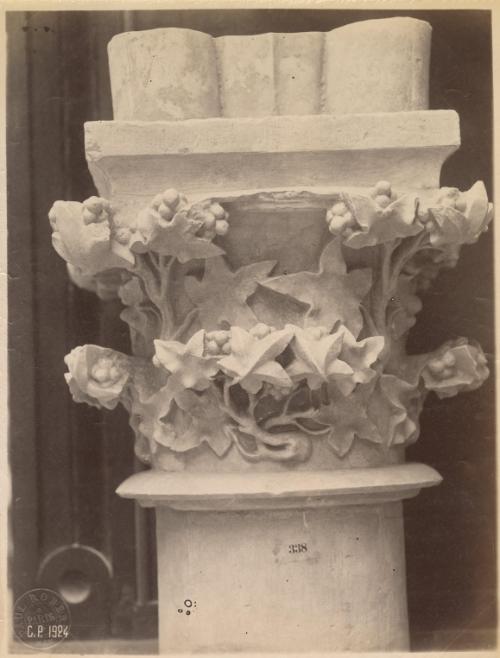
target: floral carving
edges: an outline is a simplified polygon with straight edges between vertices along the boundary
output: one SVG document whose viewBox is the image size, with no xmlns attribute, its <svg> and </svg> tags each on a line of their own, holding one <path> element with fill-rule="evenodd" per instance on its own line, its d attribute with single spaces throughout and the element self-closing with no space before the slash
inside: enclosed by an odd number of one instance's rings
<svg viewBox="0 0 500 658">
<path fill-rule="evenodd" d="M 103 199 L 94 196 L 82 204 L 56 202 L 50 212 L 54 247 L 67 262 L 70 276 L 77 285 L 106 299 L 119 298 L 125 306 L 120 317 L 130 325 L 133 357 L 93 345 L 77 347 L 66 357 L 68 385 L 75 400 L 112 410 L 119 402 L 129 411 L 139 457 L 153 465 L 162 450 L 178 456 L 209 448 L 221 459 L 234 448 L 247 460 L 306 461 L 315 442 L 323 441 L 342 459 L 359 440 L 387 449 L 415 441 L 419 433 L 418 417 L 425 398 L 432 391 L 442 398 L 479 387 L 488 375 L 487 359 L 479 347 L 462 339 L 449 342 L 430 354 L 406 356 L 405 341 L 422 305 L 417 293 L 428 288 L 441 269 L 456 265 L 461 246 L 475 241 L 485 231 L 493 213 L 482 182 L 463 193 L 453 188 L 398 195 L 388 181 L 380 181 L 365 195 L 348 191 L 332 193 L 325 217 L 331 236 L 312 271 L 271 274 L 278 263 L 269 259 L 235 268 L 223 249 L 232 222 L 222 200 L 207 199 L 191 205 L 179 192 L 168 188 L 132 219 Z M 280 207 L 312 201 L 314 193 L 275 193 L 264 194 L 267 208 L 276 200 Z M 298 309 L 292 322 L 284 308 L 287 303 Z M 261 203 L 262 194 L 246 200 Z"/>
<path fill-rule="evenodd" d="M 339 231 L 339 223 L 336 218 L 341 210 L 346 209 L 347 213 L 343 213 L 343 218 L 349 217 L 349 223 L 342 226 L 341 232 L 345 242 L 351 248 L 361 248 L 389 242 L 414 235 L 422 230 L 416 221 L 416 195 L 411 194 L 396 198 L 389 183 L 385 181 L 380 181 L 373 190 L 370 196 L 352 195 L 344 195 L 343 200 L 334 205 L 327 214 L 330 232 L 336 235 Z"/>
<path fill-rule="evenodd" d="M 121 353 L 94 345 L 84 345 L 74 349 L 64 358 L 69 371 L 65 376 L 67 382 L 74 399 L 78 402 L 85 402 L 93 406 L 114 409 L 119 402 L 130 376 L 130 358 Z"/>
<path fill-rule="evenodd" d="M 93 275 L 103 271 L 118 268 L 130 269 L 134 262 L 134 258 L 131 252 L 116 240 L 113 229 L 111 205 L 105 200 L 96 197 L 92 197 L 83 203 L 56 201 L 49 212 L 49 217 L 53 232 L 52 237 L 53 245 L 58 254 L 74 267 L 79 269 L 82 274 Z"/>
<path fill-rule="evenodd" d="M 193 277 L 186 277 L 185 285 L 188 296 L 198 309 L 200 319 L 204 327 L 209 330 L 215 330 L 224 325 L 233 325 L 237 323 L 243 328 L 248 329 L 255 325 L 258 321 L 255 315 L 247 304 L 247 300 L 255 291 L 259 282 L 263 280 L 268 275 L 275 265 L 276 261 L 268 261 L 244 266 L 235 272 L 231 272 L 223 258 L 219 257 L 207 261 L 202 281 L 198 281 Z"/>
<path fill-rule="evenodd" d="M 264 286 L 279 293 L 290 297 L 308 306 L 305 321 L 306 326 L 324 326 L 330 331 L 339 320 L 355 335 L 358 336 L 363 323 L 360 307 L 360 302 L 368 292 L 370 288 L 372 275 L 370 270 L 366 269 L 356 270 L 348 273 L 341 250 L 340 239 L 330 241 L 326 246 L 321 254 L 318 272 L 303 272 L 275 277 L 264 282 Z"/>
</svg>

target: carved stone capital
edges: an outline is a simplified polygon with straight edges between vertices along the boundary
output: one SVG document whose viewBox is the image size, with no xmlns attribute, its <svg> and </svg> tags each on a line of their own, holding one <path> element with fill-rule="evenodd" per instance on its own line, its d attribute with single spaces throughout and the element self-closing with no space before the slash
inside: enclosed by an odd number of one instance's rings
<svg viewBox="0 0 500 658">
<path fill-rule="evenodd" d="M 76 400 L 111 408 L 120 402 L 128 409 L 136 437 L 136 452 L 143 461 L 163 470 L 247 468 L 242 462 L 266 462 L 269 469 L 289 462 L 309 470 L 382 465 L 401 461 L 402 448 L 418 438 L 418 418 L 425 397 L 431 390 L 442 398 L 480 385 L 489 372 L 481 348 L 462 339 L 451 341 L 429 354 L 406 356 L 404 343 L 422 305 L 417 294 L 428 287 L 441 269 L 455 265 L 462 245 L 476 241 L 487 226 L 492 213 L 482 182 L 463 193 L 453 188 L 414 190 L 396 189 L 387 181 L 378 181 L 371 189 L 287 190 L 220 195 L 191 203 L 173 188 L 160 193 L 131 219 L 110 201 L 94 197 L 81 204 L 56 202 L 50 212 L 55 250 L 67 260 L 73 281 L 109 298 L 114 292 L 125 305 L 121 317 L 130 325 L 134 356 L 121 355 L 93 345 L 76 348 L 67 358 L 69 385 Z"/>
</svg>

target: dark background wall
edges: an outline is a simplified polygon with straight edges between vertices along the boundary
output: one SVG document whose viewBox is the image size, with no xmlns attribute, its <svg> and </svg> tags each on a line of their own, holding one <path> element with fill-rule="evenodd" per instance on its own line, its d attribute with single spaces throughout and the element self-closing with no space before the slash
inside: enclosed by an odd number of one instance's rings
<svg viewBox="0 0 500 658">
<path fill-rule="evenodd" d="M 8 44 L 8 174 L 11 460 L 14 492 L 11 519 L 13 550 L 11 581 L 15 596 L 36 585 L 45 572 L 38 573 L 42 559 L 62 548 L 76 590 L 99 573 L 99 560 L 111 560 L 114 575 L 103 584 L 95 606 L 80 606 L 80 635 L 154 634 L 155 569 L 151 519 L 114 495 L 114 489 L 134 468 L 132 440 L 124 413 L 105 413 L 72 403 L 63 378 L 63 357 L 73 346 L 87 342 L 108 345 L 127 352 L 128 339 L 114 303 L 106 305 L 68 284 L 64 264 L 51 248 L 47 213 L 55 198 L 81 200 L 95 192 L 84 161 L 83 121 L 112 118 L 105 45 L 113 35 L 125 30 L 166 26 L 194 28 L 217 35 L 285 31 L 327 30 L 356 20 L 401 15 L 425 19 L 433 26 L 430 96 L 430 109 L 456 109 L 461 119 L 462 147 L 443 167 L 442 184 L 465 189 L 481 178 L 492 197 L 492 90 L 490 13 L 482 11 L 213 10 L 209 11 L 67 12 L 9 12 L 7 18 Z M 448 400 L 429 399 L 422 416 L 422 436 L 408 451 L 408 459 L 431 464 L 444 476 L 443 484 L 406 503 L 408 590 L 413 648 L 456 649 L 493 647 L 496 615 L 494 376 L 480 390 Z M 481 342 L 493 368 L 494 359 L 492 231 L 464 251 L 456 270 L 444 273 L 424 299 L 424 309 L 410 339 L 414 351 L 431 349 L 447 339 L 464 335 Z M 94 547 L 99 554 L 83 569 L 67 549 L 75 544 Z"/>
</svg>

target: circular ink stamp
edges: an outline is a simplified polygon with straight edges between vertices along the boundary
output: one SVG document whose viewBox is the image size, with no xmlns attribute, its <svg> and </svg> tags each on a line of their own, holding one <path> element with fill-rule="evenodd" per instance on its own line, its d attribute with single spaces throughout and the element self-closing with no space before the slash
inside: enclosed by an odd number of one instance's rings
<svg viewBox="0 0 500 658">
<path fill-rule="evenodd" d="M 18 598 L 13 608 L 13 627 L 16 638 L 30 648 L 42 650 L 51 648 L 70 637 L 71 621 L 69 607 L 63 598 L 55 591 L 43 588 L 39 588 L 30 590 Z"/>
</svg>

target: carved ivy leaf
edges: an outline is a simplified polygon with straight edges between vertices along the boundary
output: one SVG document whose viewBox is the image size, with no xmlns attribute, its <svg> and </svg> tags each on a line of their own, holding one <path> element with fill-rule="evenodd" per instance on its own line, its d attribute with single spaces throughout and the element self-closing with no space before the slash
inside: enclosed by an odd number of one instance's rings
<svg viewBox="0 0 500 658">
<path fill-rule="evenodd" d="M 231 354 L 223 358 L 219 362 L 220 369 L 233 379 L 233 384 L 239 383 L 249 393 L 256 394 L 261 388 L 264 381 L 279 387 L 289 387 L 292 383 L 288 375 L 281 365 L 274 360 L 277 356 L 281 354 L 290 341 L 293 334 L 287 330 L 275 331 L 262 338 L 258 338 L 241 328 L 234 326 L 231 330 Z"/>
<path fill-rule="evenodd" d="M 52 228 L 52 242 L 55 249 L 62 258 L 79 270 L 82 274 L 90 275 L 116 268 L 131 269 L 134 263 L 134 255 L 127 249 L 123 249 L 113 237 L 111 219 L 112 215 L 109 203 L 96 197 L 88 200 L 84 203 L 59 201 L 54 203 L 49 213 L 49 218 Z M 109 204 L 104 210 L 98 205 L 95 214 L 87 207 L 90 203 Z"/>
<path fill-rule="evenodd" d="M 73 284 L 80 288 L 96 294 L 101 300 L 108 301 L 117 298 L 120 288 L 129 280 L 131 275 L 127 270 L 121 269 L 110 269 L 93 275 L 87 274 L 77 267 L 68 262 L 66 265 L 69 277 Z"/>
<path fill-rule="evenodd" d="M 248 329 L 255 325 L 259 321 L 246 303 L 249 296 L 254 293 L 259 282 L 270 273 L 277 261 L 266 261 L 249 265 L 242 267 L 235 272 L 231 271 L 222 257 L 206 260 L 203 279 L 199 282 L 193 277 L 186 277 L 185 282 L 186 292 L 191 300 L 198 308 L 200 320 L 204 328 L 209 331 L 220 328 L 223 322 Z"/>
<path fill-rule="evenodd" d="M 320 335 L 314 333 L 318 328 L 313 327 L 306 329 L 302 329 L 288 325 L 287 328 L 294 332 L 292 348 L 296 357 L 287 368 L 287 372 L 293 381 L 306 380 L 309 387 L 314 390 L 320 388 L 322 384 L 335 380 L 340 381 L 353 375 L 353 369 L 338 357 L 342 347 L 342 337 L 340 333 Z"/>
<path fill-rule="evenodd" d="M 183 391 L 176 396 L 176 403 L 182 413 L 175 413 L 175 421 L 176 439 L 171 447 L 176 451 L 183 452 L 194 448 L 206 442 L 219 457 L 223 456 L 229 449 L 233 441 L 231 430 L 224 413 L 214 392 L 209 389 L 200 395 L 188 390 Z"/>
<path fill-rule="evenodd" d="M 474 243 L 482 232 L 486 231 L 492 216 L 492 205 L 488 203 L 487 193 L 483 183 L 479 180 L 467 191 L 462 193 L 456 188 L 444 187 L 435 192 L 428 201 L 424 199 L 419 208 L 419 219 L 428 231 L 431 244 L 435 247 L 442 247 L 467 243 Z"/>
<path fill-rule="evenodd" d="M 205 336 L 204 330 L 200 330 L 193 335 L 186 344 L 173 340 L 166 341 L 158 339 L 154 340 L 155 354 L 154 363 L 164 368 L 170 373 L 169 382 L 170 386 L 179 390 L 190 388 L 201 391 L 207 389 L 219 368 L 215 357 L 203 356 Z"/>
<path fill-rule="evenodd" d="M 410 442 L 415 439 L 418 434 L 418 426 L 416 422 L 421 403 L 421 396 L 416 386 L 391 374 L 383 374 L 378 379 L 369 400 L 368 409 L 368 415 L 376 425 L 385 445 L 389 447 Z"/>
<path fill-rule="evenodd" d="M 345 327 L 341 327 L 335 335 L 340 335 L 342 340 L 341 345 L 342 345 L 339 357 L 342 361 L 348 364 L 351 369 L 352 374 L 344 381 L 340 380 L 337 384 L 344 394 L 348 395 L 357 384 L 367 384 L 376 376 L 377 372 L 371 368 L 377 361 L 384 347 L 385 341 L 384 336 L 375 336 L 366 338 L 358 342 L 353 334 Z"/>
<path fill-rule="evenodd" d="M 356 437 L 380 444 L 382 440 L 374 423 L 366 414 L 366 402 L 363 391 L 358 390 L 346 397 L 339 391 L 331 391 L 329 404 L 321 406 L 314 418 L 316 423 L 331 427 L 326 439 L 333 450 L 340 457 L 345 456 L 351 448 Z"/>
<path fill-rule="evenodd" d="M 195 235 L 203 226 L 203 222 L 189 217 L 187 211 L 183 210 L 175 214 L 171 220 L 162 219 L 154 209 L 148 208 L 139 213 L 137 224 L 142 227 L 149 227 L 147 231 L 143 229 L 143 240 L 132 245 L 134 251 L 143 251 L 145 247 L 162 255 L 168 255 L 177 258 L 182 264 L 194 259 L 207 259 L 224 254 L 224 250 L 213 243 L 207 238 Z"/>
<path fill-rule="evenodd" d="M 416 207 L 417 199 L 416 195 L 410 194 L 399 197 L 383 209 L 372 197 L 356 195 L 348 198 L 348 204 L 351 208 L 353 216 L 360 228 L 359 231 L 355 229 L 345 241 L 346 246 L 356 249 L 379 244 L 414 235 L 422 231 L 422 225 L 415 221 L 416 217 Z"/>
<path fill-rule="evenodd" d="M 469 190 L 463 193 L 463 197 L 466 203 L 465 216 L 467 220 L 467 230 L 465 238 L 465 243 L 472 244 L 477 240 L 481 233 L 486 231 L 493 216 L 493 205 L 489 203 L 486 189 L 482 181 L 477 181 Z"/>
<path fill-rule="evenodd" d="M 358 269 L 348 273 L 344 259 L 342 255 L 340 239 L 334 239 L 326 245 L 321 255 L 318 272 L 303 272 L 275 277 L 267 280 L 261 284 L 274 291 L 299 301 L 309 306 L 305 319 L 306 326 L 324 326 L 329 332 L 338 321 L 342 322 L 357 338 L 362 327 L 363 321 L 360 309 L 360 303 L 370 289 L 372 279 L 371 270 L 367 269 Z"/>
<path fill-rule="evenodd" d="M 173 425 L 167 419 L 174 403 L 175 396 L 180 392 L 175 383 L 169 380 L 165 386 L 164 386 L 145 401 L 135 400 L 132 408 L 135 418 L 139 421 L 137 426 L 140 433 L 149 439 L 166 447 L 170 447 L 175 438 L 175 430 Z"/>
<path fill-rule="evenodd" d="M 161 330 L 161 318 L 157 309 L 145 294 L 138 278 L 134 276 L 127 282 L 119 288 L 119 296 L 123 304 L 127 307 L 120 313 L 120 318 L 129 325 L 134 353 L 144 356 L 150 357 L 154 354 L 153 341 L 159 334 Z"/>
</svg>

